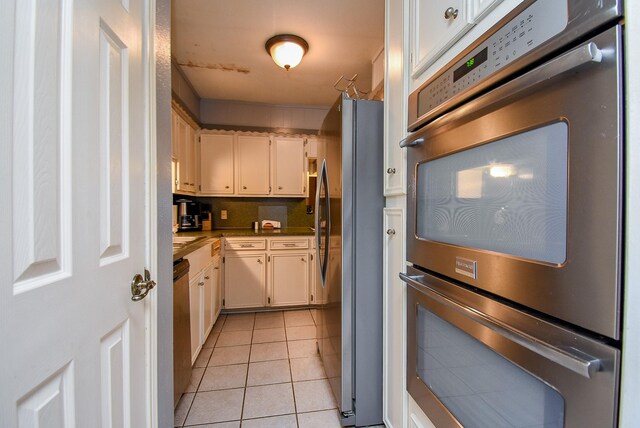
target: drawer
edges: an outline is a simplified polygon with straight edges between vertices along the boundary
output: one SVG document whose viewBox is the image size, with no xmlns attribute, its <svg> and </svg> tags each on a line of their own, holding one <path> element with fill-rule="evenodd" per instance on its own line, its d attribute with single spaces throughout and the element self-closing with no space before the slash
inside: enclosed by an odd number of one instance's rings
<svg viewBox="0 0 640 428">
<path fill-rule="evenodd" d="M 211 245 L 211 255 L 212 257 L 220 254 L 220 248 L 221 244 L 220 239 L 216 239 Z"/>
<path fill-rule="evenodd" d="M 237 251 L 242 250 L 266 250 L 266 239 L 240 239 L 226 238 L 225 241 L 225 250 L 233 250 Z"/>
<path fill-rule="evenodd" d="M 298 238 L 292 238 L 290 239 L 272 239 L 270 242 L 270 249 L 273 250 L 299 249 L 309 249 L 309 240 L 305 238 L 304 239 Z"/>
</svg>

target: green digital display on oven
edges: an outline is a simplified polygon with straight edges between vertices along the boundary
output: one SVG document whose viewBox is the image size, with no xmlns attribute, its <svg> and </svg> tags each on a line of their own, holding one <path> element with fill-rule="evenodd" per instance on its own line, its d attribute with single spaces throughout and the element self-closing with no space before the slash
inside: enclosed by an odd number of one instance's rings
<svg viewBox="0 0 640 428">
<path fill-rule="evenodd" d="M 482 51 L 478 52 L 475 56 L 470 58 L 462 65 L 454 71 L 453 76 L 453 81 L 455 82 L 477 67 L 488 60 L 488 48 L 485 47 Z"/>
</svg>

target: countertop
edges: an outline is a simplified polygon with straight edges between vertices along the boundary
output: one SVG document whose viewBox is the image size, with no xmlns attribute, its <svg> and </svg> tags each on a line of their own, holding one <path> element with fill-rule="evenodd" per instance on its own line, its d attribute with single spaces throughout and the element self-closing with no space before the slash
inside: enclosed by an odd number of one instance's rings
<svg viewBox="0 0 640 428">
<path fill-rule="evenodd" d="M 176 237 L 206 237 L 204 238 L 179 248 L 174 248 L 173 255 L 173 262 L 204 246 L 212 242 L 217 238 L 228 237 L 263 237 L 286 236 L 314 236 L 315 232 L 310 227 L 288 227 L 290 228 L 272 229 L 258 229 L 257 232 L 252 229 L 247 228 L 241 229 L 219 229 L 207 231 L 180 232 L 175 234 Z"/>
</svg>

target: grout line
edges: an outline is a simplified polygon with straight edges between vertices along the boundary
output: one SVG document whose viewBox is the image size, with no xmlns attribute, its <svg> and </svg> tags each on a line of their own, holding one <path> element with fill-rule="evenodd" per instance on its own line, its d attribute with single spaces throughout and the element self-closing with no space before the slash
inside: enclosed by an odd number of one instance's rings
<svg viewBox="0 0 640 428">
<path fill-rule="evenodd" d="M 297 409 L 297 405 L 295 393 L 293 375 L 291 367 L 291 358 L 289 350 L 289 343 L 287 333 L 286 322 L 286 318 L 284 319 L 285 327 L 285 340 L 288 359 L 287 358 L 289 368 L 291 383 L 291 389 L 293 398 L 295 419 L 296 421 L 296 426 L 299 427 L 298 413 Z M 284 318 L 284 313 L 283 316 Z"/>
<path fill-rule="evenodd" d="M 249 346 L 249 354 L 247 364 L 247 370 L 245 378 L 243 394 L 243 400 L 241 409 L 240 420 L 240 426 L 244 425 L 243 424 L 244 408 L 246 402 L 246 398 L 248 379 L 249 374 L 252 349 L 253 341 L 254 328 L 252 328 L 251 333 L 251 338 Z M 253 315 L 254 323 L 255 328 L 255 312 Z"/>
</svg>

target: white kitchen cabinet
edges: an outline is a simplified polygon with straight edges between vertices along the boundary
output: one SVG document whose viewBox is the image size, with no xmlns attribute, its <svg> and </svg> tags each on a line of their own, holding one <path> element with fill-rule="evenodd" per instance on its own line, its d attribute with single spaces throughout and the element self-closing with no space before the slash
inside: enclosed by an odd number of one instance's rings
<svg viewBox="0 0 640 428">
<path fill-rule="evenodd" d="M 305 305 L 309 304 L 308 265 L 309 255 L 305 252 L 298 252 L 285 251 L 270 255 L 270 295 L 267 302 L 272 306 L 282 306 Z"/>
<path fill-rule="evenodd" d="M 217 134 L 201 133 L 200 138 L 200 194 L 207 195 L 231 195 L 235 193 L 234 180 L 235 142 L 235 136 L 232 134 Z"/>
<path fill-rule="evenodd" d="M 225 253 L 224 264 L 224 305 L 226 309 L 252 308 L 265 306 L 266 300 L 266 262 L 267 258 L 265 253 L 245 252 L 240 252 L 236 253 Z"/>
<path fill-rule="evenodd" d="M 304 138 L 292 137 L 274 137 L 271 150 L 272 156 L 272 161 L 273 187 L 272 194 L 280 196 L 297 196 L 304 197 L 306 194 L 306 142 Z"/>
<path fill-rule="evenodd" d="M 202 347 L 202 308 L 203 304 L 202 297 L 202 292 L 203 280 L 202 275 L 196 275 L 195 277 L 191 277 L 189 285 L 190 317 L 191 349 L 192 364 L 194 363 Z"/>
<path fill-rule="evenodd" d="M 201 341 L 203 344 L 213 327 L 214 319 L 214 289 L 213 284 L 214 272 L 213 265 L 209 264 L 201 274 L 202 280 L 202 290 L 201 294 L 202 300 L 202 313 L 201 336 Z"/>
<path fill-rule="evenodd" d="M 215 323 L 217 319 L 220 314 L 222 307 L 222 299 L 223 301 L 221 278 L 220 279 L 221 271 L 221 259 L 220 255 L 215 255 L 212 260 L 212 279 L 213 301 L 213 323 Z"/>
<path fill-rule="evenodd" d="M 175 150 L 176 167 L 177 171 L 176 192 L 181 193 L 195 193 L 196 187 L 196 168 L 195 161 L 196 157 L 195 138 L 195 130 L 177 113 L 173 110 L 172 125 L 172 150 Z"/>
<path fill-rule="evenodd" d="M 317 159 L 318 145 L 318 141 L 316 137 L 308 137 L 307 140 L 307 157 L 310 159 Z"/>
<path fill-rule="evenodd" d="M 240 195 L 268 195 L 270 192 L 270 138 L 267 136 L 259 136 L 237 135 L 237 160 L 236 169 L 238 180 L 238 186 L 237 193 Z"/>
<path fill-rule="evenodd" d="M 470 20 L 476 23 L 480 21 L 483 17 L 497 5 L 503 1 L 501 0 L 470 0 L 470 9 L 471 7 L 470 16 Z"/>
<path fill-rule="evenodd" d="M 473 26 L 470 16 L 469 0 L 450 0 L 443 2 L 432 0 L 410 0 L 411 11 L 410 16 L 411 66 L 411 76 L 415 79 L 446 50 L 450 47 Z M 489 3 L 489 0 L 481 0 L 480 3 Z"/>
</svg>

